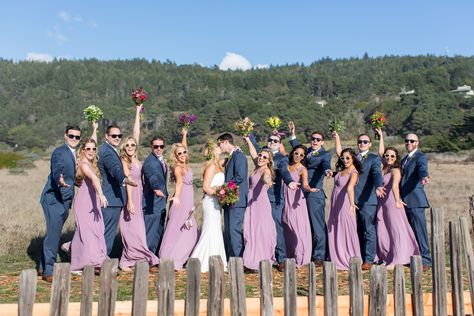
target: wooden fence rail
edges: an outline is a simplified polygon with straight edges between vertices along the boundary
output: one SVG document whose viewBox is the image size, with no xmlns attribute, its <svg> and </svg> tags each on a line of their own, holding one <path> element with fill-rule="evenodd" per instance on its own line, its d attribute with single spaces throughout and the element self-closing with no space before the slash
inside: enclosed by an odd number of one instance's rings
<svg viewBox="0 0 474 316">
<path fill-rule="evenodd" d="M 435 315 L 447 315 L 448 310 L 453 311 L 453 315 L 464 315 L 467 309 L 472 312 L 473 297 L 474 256 L 467 218 L 449 222 L 449 235 L 452 294 L 448 299 L 445 267 L 443 211 L 431 209 L 432 241 L 431 239 L 433 267 L 431 305 L 426 300 L 427 294 L 422 293 L 421 283 L 423 271 L 421 256 L 413 256 L 410 263 L 411 299 L 406 294 L 404 268 L 401 264 L 394 267 L 394 283 L 393 298 L 387 295 L 387 274 L 385 266 L 372 266 L 370 273 L 370 288 L 367 299 L 364 295 L 361 262 L 359 258 L 351 258 L 349 273 L 349 303 L 348 314 L 353 315 L 387 315 L 389 306 L 396 316 L 410 314 L 419 316 L 425 313 Z M 225 299 L 226 277 L 221 256 L 212 256 L 209 262 L 209 282 L 208 286 L 207 315 L 248 315 L 247 302 L 256 300 L 245 298 L 245 280 L 242 258 L 231 258 L 228 265 L 229 301 Z M 157 287 L 157 301 L 148 301 L 149 268 L 147 263 L 141 262 L 136 265 L 134 273 L 132 302 L 129 314 L 135 316 L 150 315 L 150 308 L 154 309 L 151 315 L 175 315 L 175 275 L 173 260 L 162 259 L 159 267 Z M 268 261 L 261 261 L 259 268 L 260 290 L 259 313 L 266 316 L 275 314 L 275 301 L 283 302 L 284 316 L 301 315 L 301 297 L 297 297 L 296 268 L 294 259 L 287 259 L 285 263 L 283 293 L 283 299 L 273 297 L 272 264 Z M 88 267 L 83 271 L 80 315 L 91 316 L 95 310 L 99 316 L 115 315 L 117 291 L 117 259 L 111 259 L 103 264 L 100 274 L 100 286 L 98 304 L 93 303 L 94 267 Z M 339 312 L 341 297 L 338 297 L 338 276 L 334 262 L 323 262 L 323 280 L 316 280 L 316 269 L 313 263 L 309 263 L 308 272 L 307 301 L 304 314 L 315 316 L 319 307 L 323 304 L 324 315 L 332 316 L 346 313 Z M 51 294 L 50 315 L 68 315 L 70 280 L 70 263 L 57 263 L 55 267 Z M 190 259 L 187 266 L 187 287 L 185 305 L 182 313 L 188 316 L 203 315 L 201 308 L 207 305 L 201 301 L 201 285 L 200 262 L 196 259 Z M 21 316 L 33 315 L 37 278 L 34 270 L 25 270 L 21 272 L 17 314 Z M 469 284 L 470 296 L 464 295 L 462 286 L 463 266 L 464 257 L 467 277 Z M 316 296 L 316 281 L 322 282 L 323 296 Z M 424 307 L 432 305 L 432 313 Z M 464 305 L 465 299 L 470 305 Z"/>
</svg>

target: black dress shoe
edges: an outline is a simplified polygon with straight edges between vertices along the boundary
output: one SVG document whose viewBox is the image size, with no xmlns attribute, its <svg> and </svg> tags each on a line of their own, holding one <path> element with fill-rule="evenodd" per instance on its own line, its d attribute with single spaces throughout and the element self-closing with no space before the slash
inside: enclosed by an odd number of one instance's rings
<svg viewBox="0 0 474 316">
<path fill-rule="evenodd" d="M 247 274 L 251 274 L 258 273 L 258 271 L 256 270 L 250 269 L 246 267 L 244 267 L 244 273 Z"/>
</svg>

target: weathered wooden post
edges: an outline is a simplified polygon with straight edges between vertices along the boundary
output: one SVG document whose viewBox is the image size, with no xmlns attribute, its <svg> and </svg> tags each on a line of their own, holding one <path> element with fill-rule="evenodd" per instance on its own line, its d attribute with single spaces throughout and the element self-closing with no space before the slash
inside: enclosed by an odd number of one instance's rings
<svg viewBox="0 0 474 316">
<path fill-rule="evenodd" d="M 174 261 L 166 258 L 161 260 L 159 265 L 158 282 L 158 315 L 163 316 L 174 316 L 175 287 Z"/>
<path fill-rule="evenodd" d="M 229 269 L 230 292 L 230 298 L 231 316 L 242 316 L 246 315 L 246 302 L 245 279 L 243 265 L 243 261 L 241 257 L 232 257 L 229 262 L 228 271 Z"/>
<path fill-rule="evenodd" d="M 394 270 L 394 312 L 395 316 L 406 316 L 406 303 L 405 294 L 406 292 L 405 287 L 405 283 L 404 266 L 400 264 L 396 264 Z"/>
<path fill-rule="evenodd" d="M 471 299 L 471 307 L 474 312 L 474 254 L 472 246 L 471 238 L 469 232 L 467 220 L 465 217 L 460 217 L 460 226 L 464 249 L 464 254 L 468 279 L 469 290 Z"/>
<path fill-rule="evenodd" d="M 451 221 L 449 223 L 449 234 L 450 254 L 451 276 L 452 301 L 453 311 L 453 315 L 464 315 L 463 285 L 462 274 L 461 239 L 459 233 L 459 225 L 458 221 L 455 222 Z"/>
<path fill-rule="evenodd" d="M 387 296 L 386 267 L 381 265 L 372 265 L 370 272 L 371 281 L 370 283 L 369 306 L 369 316 L 385 316 L 386 314 Z"/>
<path fill-rule="evenodd" d="M 362 316 L 364 313 L 364 298 L 363 279 L 361 267 L 362 263 L 361 259 L 357 257 L 353 257 L 350 259 L 349 276 L 349 286 L 350 308 L 350 316 Z"/>
<path fill-rule="evenodd" d="M 199 259 L 195 258 L 190 258 L 187 263 L 187 286 L 186 291 L 185 312 L 185 316 L 194 316 L 199 315 L 200 301 L 201 277 L 201 264 Z"/>
<path fill-rule="evenodd" d="M 93 301 L 94 285 L 94 276 L 95 272 L 94 270 L 94 266 L 87 266 L 83 268 L 82 277 L 82 290 L 81 297 L 80 316 L 92 316 Z"/>
<path fill-rule="evenodd" d="M 132 306 L 132 316 L 146 316 L 147 312 L 148 289 L 149 267 L 148 262 L 137 262 L 135 266 L 133 285 Z"/>
<path fill-rule="evenodd" d="M 68 308 L 70 291 L 70 263 L 56 263 L 54 266 L 53 276 L 53 280 L 51 292 L 50 316 L 66 316 L 68 312 Z"/>
<path fill-rule="evenodd" d="M 99 291 L 98 312 L 98 316 L 111 316 L 115 315 L 115 307 L 117 292 L 117 283 L 118 263 L 118 259 L 109 259 L 103 262 L 100 273 L 100 287 Z"/>
<path fill-rule="evenodd" d="M 19 288 L 18 309 L 18 316 L 31 316 L 32 314 L 35 298 L 37 283 L 37 273 L 35 269 L 30 269 L 21 271 Z"/>
<path fill-rule="evenodd" d="M 308 265 L 308 316 L 316 316 L 316 277 L 315 264 L 311 261 Z"/>
<path fill-rule="evenodd" d="M 414 316 L 422 316 L 424 313 L 423 301 L 422 284 L 422 275 L 423 271 L 422 264 L 422 259 L 420 255 L 410 257 L 410 274 L 412 290 L 411 298 L 412 300 L 412 311 Z"/>
<path fill-rule="evenodd" d="M 443 208 L 439 208 L 437 209 L 431 208 L 431 213 L 432 259 L 433 303 L 433 316 L 447 316 L 447 286 L 445 268 L 445 256 L 444 213 Z"/>
<path fill-rule="evenodd" d="M 334 262 L 323 262 L 323 282 L 324 304 L 324 316 L 337 316 L 338 312 L 338 288 L 336 267 Z"/>
<path fill-rule="evenodd" d="M 284 316 L 291 316 L 296 315 L 297 308 L 296 299 L 297 294 L 296 287 L 296 266 L 295 259 L 291 258 L 291 259 L 285 259 L 284 280 Z"/>
<path fill-rule="evenodd" d="M 260 316 L 274 316 L 273 293 L 272 288 L 273 284 L 272 275 L 272 266 L 270 260 L 262 260 L 259 267 L 260 273 Z"/>
<path fill-rule="evenodd" d="M 224 271 L 222 259 L 220 256 L 211 256 L 209 260 L 209 264 L 210 268 L 209 273 L 209 292 L 207 304 L 207 316 L 222 316 L 224 312 L 224 300 L 225 284 Z"/>
</svg>

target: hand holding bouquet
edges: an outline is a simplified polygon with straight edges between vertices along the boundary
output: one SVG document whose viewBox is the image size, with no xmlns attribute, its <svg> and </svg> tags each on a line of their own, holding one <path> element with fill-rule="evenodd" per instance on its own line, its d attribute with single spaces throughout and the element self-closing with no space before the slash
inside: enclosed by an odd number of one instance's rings
<svg viewBox="0 0 474 316">
<path fill-rule="evenodd" d="M 193 124 L 197 119 L 197 115 L 193 114 L 186 115 L 188 114 L 185 113 L 181 113 L 178 118 L 179 121 L 186 130 L 190 127 L 189 126 Z"/>
<path fill-rule="evenodd" d="M 341 132 L 344 130 L 344 122 L 341 120 L 337 118 L 333 118 L 335 119 L 329 121 L 329 127 L 331 132 L 335 132 L 339 134 Z"/>
<path fill-rule="evenodd" d="M 235 123 L 235 130 L 242 136 L 249 136 L 250 132 L 254 129 L 255 123 L 251 121 L 248 117 L 244 117 L 246 118 L 240 120 Z"/>
<path fill-rule="evenodd" d="M 87 121 L 91 123 L 94 122 L 98 122 L 99 119 L 103 118 L 103 114 L 102 110 L 98 107 L 94 105 L 91 105 L 84 109 L 84 116 Z"/>
<path fill-rule="evenodd" d="M 217 188 L 216 187 L 216 192 L 219 199 L 220 204 L 223 206 L 233 205 L 234 204 L 238 201 L 239 197 L 239 186 L 238 186 L 232 181 L 228 182 L 230 183 L 225 183 L 221 186 Z"/>
<path fill-rule="evenodd" d="M 375 111 L 370 117 L 372 127 L 374 130 L 379 129 L 381 129 L 387 122 L 387 120 L 384 114 L 378 111 Z M 376 138 L 379 139 L 379 135 L 376 131 Z"/>
<path fill-rule="evenodd" d="M 278 129 L 282 123 L 282 121 L 276 116 L 270 116 L 266 121 L 267 125 L 271 128 L 274 129 Z"/>
</svg>

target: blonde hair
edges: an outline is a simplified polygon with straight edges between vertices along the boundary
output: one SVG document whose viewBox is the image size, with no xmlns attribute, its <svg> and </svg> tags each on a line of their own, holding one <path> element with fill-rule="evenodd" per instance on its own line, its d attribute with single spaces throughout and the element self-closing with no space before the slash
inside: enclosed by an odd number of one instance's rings
<svg viewBox="0 0 474 316">
<path fill-rule="evenodd" d="M 97 149 L 97 145 L 97 144 L 95 140 L 90 138 L 90 139 L 85 140 L 81 145 L 78 151 L 77 158 L 78 162 L 82 161 L 85 157 L 85 149 L 87 144 L 93 143 Z M 96 153 L 95 157 L 91 163 L 94 171 L 98 178 L 100 179 L 100 172 L 98 166 L 98 156 L 97 151 L 96 149 Z M 79 162 L 76 167 L 77 169 L 75 183 L 79 185 L 81 185 L 84 178 L 84 175 L 79 167 Z"/>
<path fill-rule="evenodd" d="M 273 180 L 275 176 L 274 166 L 273 157 L 274 156 L 272 151 L 268 148 L 265 148 L 260 151 L 261 154 L 263 152 L 268 153 L 269 157 L 268 161 L 267 166 L 270 170 L 270 173 Z"/>
<path fill-rule="evenodd" d="M 136 147 L 135 153 L 135 157 L 137 157 L 138 150 L 138 146 L 137 142 L 135 138 L 131 136 L 128 136 L 125 140 L 120 146 L 119 153 L 121 160 L 124 161 L 127 167 L 127 168 L 131 169 L 133 156 L 128 155 L 128 154 L 125 149 L 125 146 L 128 141 L 131 140 L 135 143 Z"/>
<path fill-rule="evenodd" d="M 169 160 L 170 162 L 170 169 L 174 171 L 174 167 L 180 163 L 178 160 L 177 156 L 177 152 L 179 148 L 182 148 L 187 151 L 187 148 L 181 143 L 176 143 L 172 144 L 170 156 Z M 170 175 L 170 180 L 173 181 L 177 180 L 176 179 L 173 171 Z M 186 158 L 185 162 L 186 166 L 189 162 L 189 154 Z"/>
</svg>

